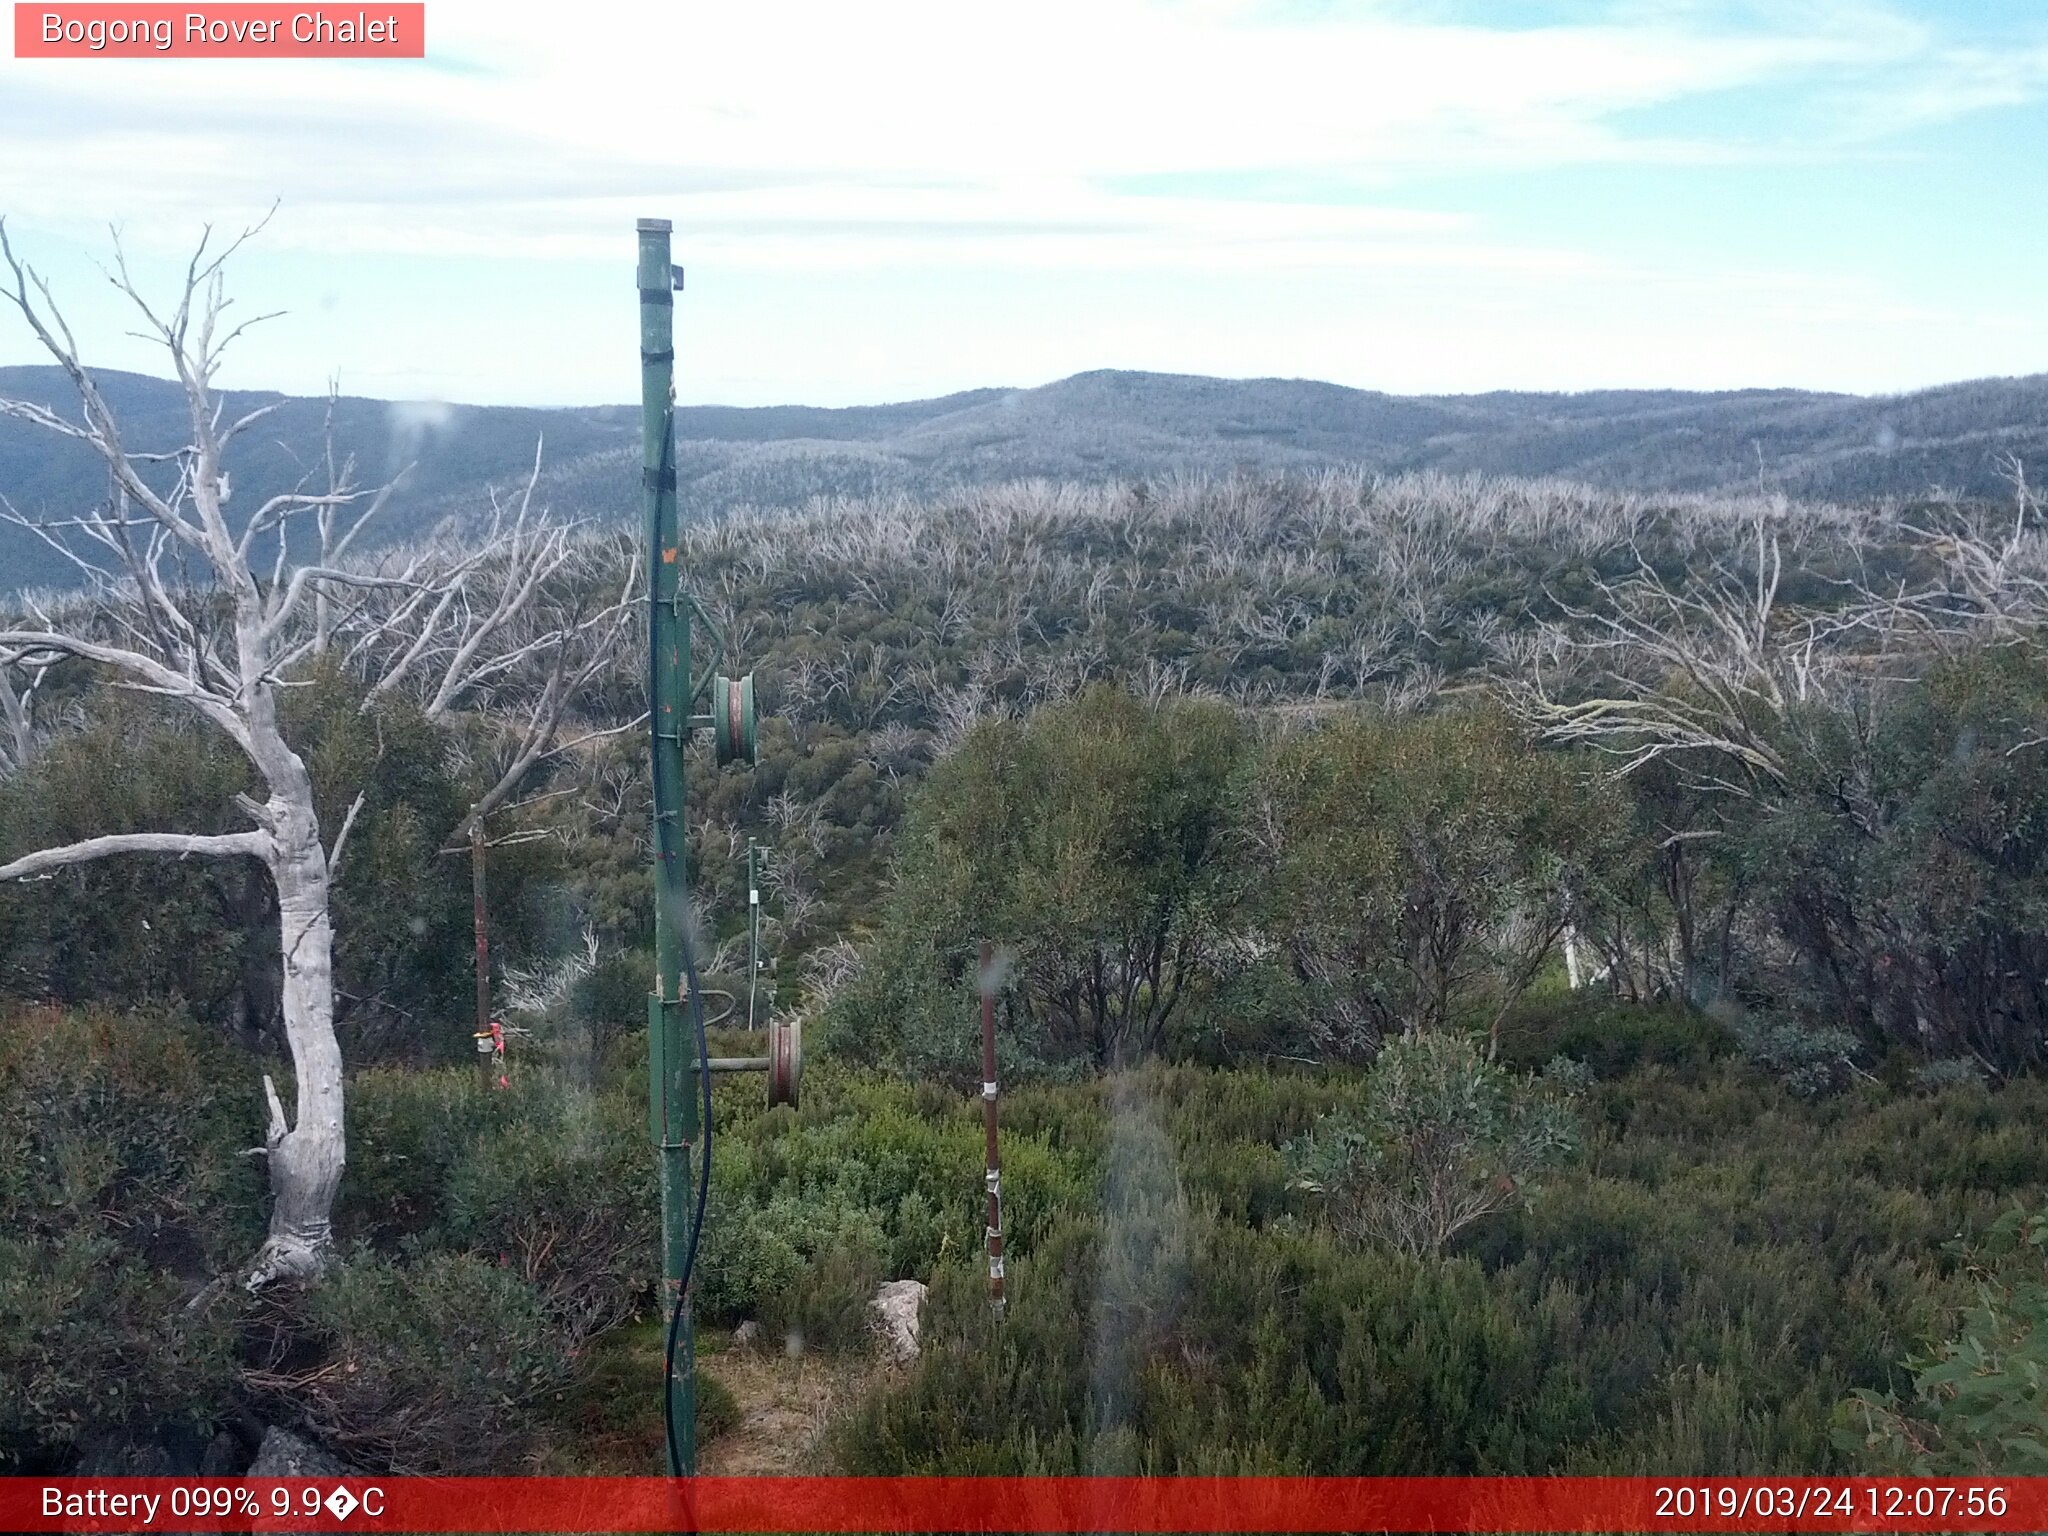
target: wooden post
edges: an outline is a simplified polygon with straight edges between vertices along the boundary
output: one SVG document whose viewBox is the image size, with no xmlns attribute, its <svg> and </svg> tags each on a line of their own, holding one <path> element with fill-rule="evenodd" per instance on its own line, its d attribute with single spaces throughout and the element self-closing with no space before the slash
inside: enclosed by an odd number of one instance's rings
<svg viewBox="0 0 2048 1536">
<path fill-rule="evenodd" d="M 749 964 L 747 1027 L 751 1030 L 761 1027 L 766 1021 L 759 1013 L 758 1000 L 761 966 L 760 939 L 761 896 L 758 881 L 756 839 L 749 837 L 747 845 Z"/>
<path fill-rule="evenodd" d="M 482 1085 L 487 1091 L 493 1085 L 494 1055 L 492 1045 L 488 926 L 486 898 L 486 839 L 481 817 L 471 820 L 470 833 L 475 950 L 476 1017 L 474 1041 Z"/>
<path fill-rule="evenodd" d="M 1002 1234 L 1000 1162 L 998 1135 L 998 1091 L 994 1023 L 994 959 L 992 943 L 984 939 L 979 950 L 979 983 L 983 1065 L 981 1092 L 984 1108 L 986 1155 L 986 1231 L 991 1306 L 999 1320 L 1006 1310 L 1003 1238 Z"/>
</svg>

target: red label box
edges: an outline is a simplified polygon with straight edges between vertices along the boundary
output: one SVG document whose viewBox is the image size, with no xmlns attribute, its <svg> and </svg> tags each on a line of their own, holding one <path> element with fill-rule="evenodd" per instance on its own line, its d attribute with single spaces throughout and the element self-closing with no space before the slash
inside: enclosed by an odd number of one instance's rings
<svg viewBox="0 0 2048 1536">
<path fill-rule="evenodd" d="M 2048 1478 L 1290 1478 L 1002 1477 L 415 1478 L 367 1476 L 314 1480 L 241 1480 L 0 1477 L 0 1531 L 97 1532 L 399 1533 L 872 1532 L 1104 1533 L 1315 1532 L 1562 1533 L 1882 1533 L 2037 1532 L 2048 1530 Z"/>
<path fill-rule="evenodd" d="M 63 3 L 59 1 L 16 0 L 14 7 L 14 53 L 17 58 L 419 58 L 425 57 L 425 5 L 422 1 L 358 0 L 352 4 L 275 4 L 267 0 L 190 4 Z"/>
</svg>

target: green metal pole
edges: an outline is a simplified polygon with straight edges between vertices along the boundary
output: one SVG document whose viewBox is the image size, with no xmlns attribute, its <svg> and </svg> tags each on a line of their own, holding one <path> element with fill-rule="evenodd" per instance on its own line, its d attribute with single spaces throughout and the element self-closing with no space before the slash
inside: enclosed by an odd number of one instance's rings
<svg viewBox="0 0 2048 1536">
<path fill-rule="evenodd" d="M 649 606 L 651 757 L 654 807 L 656 974 L 650 1005 L 650 1128 L 660 1157 L 664 1316 L 680 1307 L 679 1345 L 671 1362 L 676 1410 L 667 1428 L 670 1464 L 689 1476 L 695 1474 L 694 1338 L 689 1299 L 681 1284 L 694 1208 L 692 1153 L 698 1130 L 698 1062 L 686 1022 L 683 925 L 687 919 L 684 752 L 691 728 L 689 612 L 682 596 L 674 447 L 673 308 L 677 274 L 671 263 L 671 223 L 647 218 L 637 222 L 643 422 L 643 475 Z"/>
</svg>

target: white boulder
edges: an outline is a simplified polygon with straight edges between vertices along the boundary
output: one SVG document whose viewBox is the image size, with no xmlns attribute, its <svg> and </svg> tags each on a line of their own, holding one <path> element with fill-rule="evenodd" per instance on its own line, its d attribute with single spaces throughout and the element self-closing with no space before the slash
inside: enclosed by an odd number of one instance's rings
<svg viewBox="0 0 2048 1536">
<path fill-rule="evenodd" d="M 882 1283 L 870 1305 L 875 1328 L 881 1338 L 884 1352 L 893 1363 L 907 1364 L 919 1356 L 921 1315 L 927 1293 L 926 1284 L 912 1280 L 900 1280 Z"/>
</svg>

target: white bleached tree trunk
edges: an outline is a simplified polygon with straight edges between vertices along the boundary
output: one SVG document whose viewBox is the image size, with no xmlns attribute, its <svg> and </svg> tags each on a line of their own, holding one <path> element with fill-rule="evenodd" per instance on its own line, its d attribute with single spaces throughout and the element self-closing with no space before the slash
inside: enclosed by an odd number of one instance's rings
<svg viewBox="0 0 2048 1536">
<path fill-rule="evenodd" d="M 36 754 L 39 742 L 35 719 L 36 697 L 45 669 L 20 669 L 10 666 L 0 666 L 0 776 L 25 768 Z"/>
<path fill-rule="evenodd" d="M 211 386 L 223 350 L 242 327 L 224 329 L 223 263 L 242 240 L 209 257 L 204 240 L 189 266 L 176 309 L 161 315 L 139 294 L 119 257 L 113 281 L 135 303 L 151 336 L 163 344 L 187 400 L 190 438 L 171 453 L 141 454 L 127 444 L 44 280 L 16 256 L 0 225 L 0 248 L 10 279 L 6 296 L 71 382 L 80 410 L 76 420 L 35 402 L 0 399 L 0 412 L 86 445 L 104 461 L 112 488 L 107 504 L 53 527 L 5 512 L 73 559 L 93 594 L 56 617 L 41 611 L 0 631 L 0 663 L 37 669 L 68 659 L 97 663 L 123 687 L 179 701 L 233 740 L 254 770 L 264 798 L 237 797 L 253 827 L 233 834 L 116 834 L 28 854 L 0 867 L 0 879 L 18 879 L 65 865 L 135 853 L 257 858 L 267 868 L 280 900 L 285 1032 L 296 1086 L 295 1114 L 287 1120 L 273 1082 L 263 1079 L 271 1116 L 265 1146 L 274 1206 L 268 1239 L 250 1266 L 249 1285 L 317 1274 L 331 1246 L 329 1214 L 345 1161 L 341 1058 L 334 1032 L 329 892 L 333 861 L 342 849 L 324 844 L 309 772 L 279 727 L 276 690 L 306 647 L 296 621 L 309 587 L 378 584 L 390 579 L 303 567 L 286 577 L 281 552 L 266 584 L 251 562 L 263 533 L 282 534 L 293 515 L 355 502 L 347 489 L 273 497 L 237 533 L 227 520 L 224 452 L 265 410 L 225 425 Z M 205 572 L 197 589 L 166 580 L 170 559 Z"/>
<path fill-rule="evenodd" d="M 273 1202 L 267 1239 L 250 1272 L 252 1289 L 278 1278 L 302 1278 L 319 1268 L 331 1243 L 330 1214 L 345 1163 L 342 1060 L 333 1025 L 332 934 L 329 907 L 331 867 L 311 808 L 311 785 L 293 757 L 304 793 L 277 796 L 278 824 L 268 865 L 277 891 L 284 956 L 282 1010 L 298 1088 L 295 1118 L 288 1122 L 267 1078 L 269 1121 L 266 1137 Z"/>
<path fill-rule="evenodd" d="M 624 601 L 569 623 L 533 621 L 548 562 L 514 562 L 513 578 L 480 613 L 473 594 L 491 581 L 490 552 L 425 551 L 378 574 L 333 564 L 389 491 L 359 492 L 328 451 L 326 488 L 273 495 L 238 526 L 228 522 L 225 450 L 273 406 L 227 423 L 212 384 L 224 348 L 254 320 L 227 326 L 222 266 L 253 230 L 209 255 L 210 234 L 192 258 L 175 309 L 159 313 L 132 283 L 117 242 L 113 282 L 142 315 L 144 334 L 163 345 L 188 407 L 189 438 L 173 451 L 144 453 L 125 440 L 45 281 L 15 254 L 0 221 L 1 292 L 69 380 L 79 408 L 75 418 L 39 403 L 0 398 L 0 412 L 90 448 L 104 463 L 112 490 L 105 505 L 56 523 L 31 520 L 0 499 L 0 512 L 69 558 L 85 581 L 88 595 L 53 614 L 31 605 L 25 619 L 0 619 L 0 676 L 36 680 L 52 665 L 83 662 L 100 668 L 115 686 L 156 695 L 194 712 L 233 742 L 251 767 L 259 794 L 235 796 L 249 829 L 233 833 L 123 833 L 32 852 L 0 865 L 0 882 L 97 859 L 144 854 L 258 859 L 274 885 L 279 912 L 283 1023 L 296 1095 L 289 1114 L 271 1078 L 262 1081 L 269 1114 L 265 1145 L 272 1202 L 268 1236 L 245 1276 L 250 1287 L 317 1276 L 331 1251 L 330 1214 L 346 1161 L 343 1060 L 336 1036 L 330 888 L 362 798 L 359 794 L 329 842 L 321 826 L 310 773 L 281 726 L 277 699 L 298 666 L 351 638 L 350 663 L 377 697 L 415 669 L 439 665 L 435 701 L 445 710 L 463 687 L 511 674 L 526 654 L 564 650 L 563 633 L 615 638 Z M 589 674 L 558 660 L 540 723 L 522 736 L 520 776 L 552 747 L 562 691 Z M 10 685 L 6 757 L 18 762 L 33 740 L 18 684 Z M 291 568 L 285 534 L 309 518 L 320 561 Z M 522 544 L 559 551 L 559 540 L 521 510 Z M 263 538 L 276 537 L 275 555 L 263 555 Z"/>
</svg>

